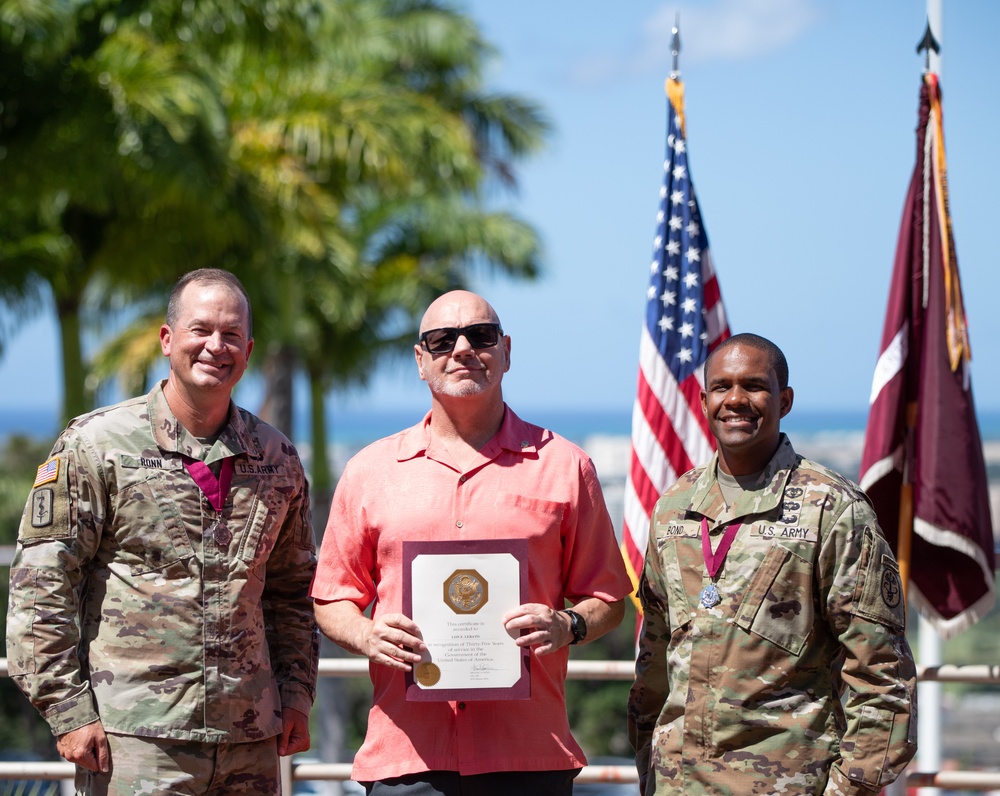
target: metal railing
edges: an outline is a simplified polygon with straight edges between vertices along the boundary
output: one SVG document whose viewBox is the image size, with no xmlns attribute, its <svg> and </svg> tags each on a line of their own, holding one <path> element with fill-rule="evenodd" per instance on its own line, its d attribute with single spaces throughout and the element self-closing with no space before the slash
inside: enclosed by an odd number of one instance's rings
<svg viewBox="0 0 1000 796">
<path fill-rule="evenodd" d="M 927 772 L 907 771 L 906 782 L 907 787 L 929 787 L 973 791 L 985 791 L 1000 789 L 1000 772 L 954 771 Z M 918 679 L 925 682 L 944 682 L 990 684 L 1000 684 L 1000 664 L 955 665 L 947 664 L 939 666 L 917 666 Z M 294 781 L 345 781 L 351 778 L 351 763 L 293 763 L 291 758 L 283 758 L 283 792 L 290 793 Z M 38 780 L 51 781 L 73 779 L 76 766 L 65 762 L 0 762 L 0 782 L 7 780 Z M 569 660 L 567 678 L 579 680 L 606 680 L 625 681 L 634 679 L 634 661 L 599 661 Z M 636 783 L 639 779 L 633 766 L 605 766 L 593 765 L 585 767 L 575 781 L 579 783 L 613 782 L 618 783 Z M 323 658 L 319 664 L 320 676 L 345 677 L 367 677 L 369 664 L 366 658 L 353 657 L 349 658 Z M 7 659 L 0 658 L 0 676 L 8 676 Z"/>
</svg>

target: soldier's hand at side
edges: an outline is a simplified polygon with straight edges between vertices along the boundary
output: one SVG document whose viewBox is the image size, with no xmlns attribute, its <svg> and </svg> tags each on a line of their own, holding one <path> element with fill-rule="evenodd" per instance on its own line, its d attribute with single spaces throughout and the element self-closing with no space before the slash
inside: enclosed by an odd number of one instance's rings
<svg viewBox="0 0 1000 796">
<path fill-rule="evenodd" d="M 61 735 L 57 739 L 57 750 L 63 758 L 90 771 L 106 773 L 110 766 L 110 754 L 106 734 L 100 721 L 96 721 Z"/>
<path fill-rule="evenodd" d="M 420 652 L 426 650 L 419 628 L 412 620 L 400 613 L 392 613 L 381 616 L 369 626 L 365 636 L 363 649 L 368 658 L 373 662 L 403 671 L 410 671 L 413 665 L 422 659 Z"/>
<path fill-rule="evenodd" d="M 309 720 L 307 715 L 296 709 L 285 707 L 282 711 L 282 731 L 278 738 L 277 747 L 279 756 L 287 756 L 308 750 L 310 746 Z"/>
<path fill-rule="evenodd" d="M 542 604 L 529 603 L 507 612 L 503 618 L 504 626 L 508 633 L 516 637 L 516 644 L 521 647 L 530 646 L 537 655 L 549 654 L 569 644 L 573 639 L 570 618 L 550 607 Z M 524 635 L 517 635 L 524 630 L 531 631 Z"/>
</svg>

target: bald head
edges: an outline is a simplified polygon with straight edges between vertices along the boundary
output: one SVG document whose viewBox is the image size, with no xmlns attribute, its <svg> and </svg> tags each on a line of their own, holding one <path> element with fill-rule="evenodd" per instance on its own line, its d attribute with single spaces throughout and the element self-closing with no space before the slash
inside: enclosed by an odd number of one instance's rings
<svg viewBox="0 0 1000 796">
<path fill-rule="evenodd" d="M 477 323 L 500 323 L 498 315 L 490 304 L 479 295 L 466 290 L 456 290 L 444 294 L 433 301 L 424 313 L 420 326 L 420 334 L 431 329 L 450 327 L 458 328 Z"/>
</svg>

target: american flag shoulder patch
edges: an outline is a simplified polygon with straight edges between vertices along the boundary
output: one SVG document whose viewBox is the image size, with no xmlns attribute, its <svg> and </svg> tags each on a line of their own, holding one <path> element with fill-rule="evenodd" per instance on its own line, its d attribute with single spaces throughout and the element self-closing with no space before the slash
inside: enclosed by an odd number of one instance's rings
<svg viewBox="0 0 1000 796">
<path fill-rule="evenodd" d="M 47 461 L 38 467 L 36 478 L 32 488 L 57 480 L 59 472 L 59 460 L 54 458 Z"/>
</svg>

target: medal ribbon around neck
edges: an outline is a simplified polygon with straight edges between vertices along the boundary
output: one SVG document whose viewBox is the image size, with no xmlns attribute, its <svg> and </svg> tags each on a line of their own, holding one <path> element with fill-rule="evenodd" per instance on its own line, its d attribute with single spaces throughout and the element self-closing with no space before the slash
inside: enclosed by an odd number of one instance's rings
<svg viewBox="0 0 1000 796">
<path fill-rule="evenodd" d="M 703 517 L 701 523 L 701 536 L 703 557 L 708 575 L 714 582 L 703 588 L 699 598 L 701 605 L 706 608 L 712 608 L 722 600 L 714 581 L 721 567 L 740 527 L 740 522 L 733 523 L 728 526 L 714 553 L 712 551 L 709 536 L 707 519 Z"/>
<path fill-rule="evenodd" d="M 201 461 L 185 456 L 184 465 L 195 482 L 209 501 L 215 511 L 221 511 L 229 492 L 234 472 L 234 466 L 233 457 L 228 457 L 222 460 L 220 474 L 218 478 L 214 475 L 208 465 Z"/>
</svg>

